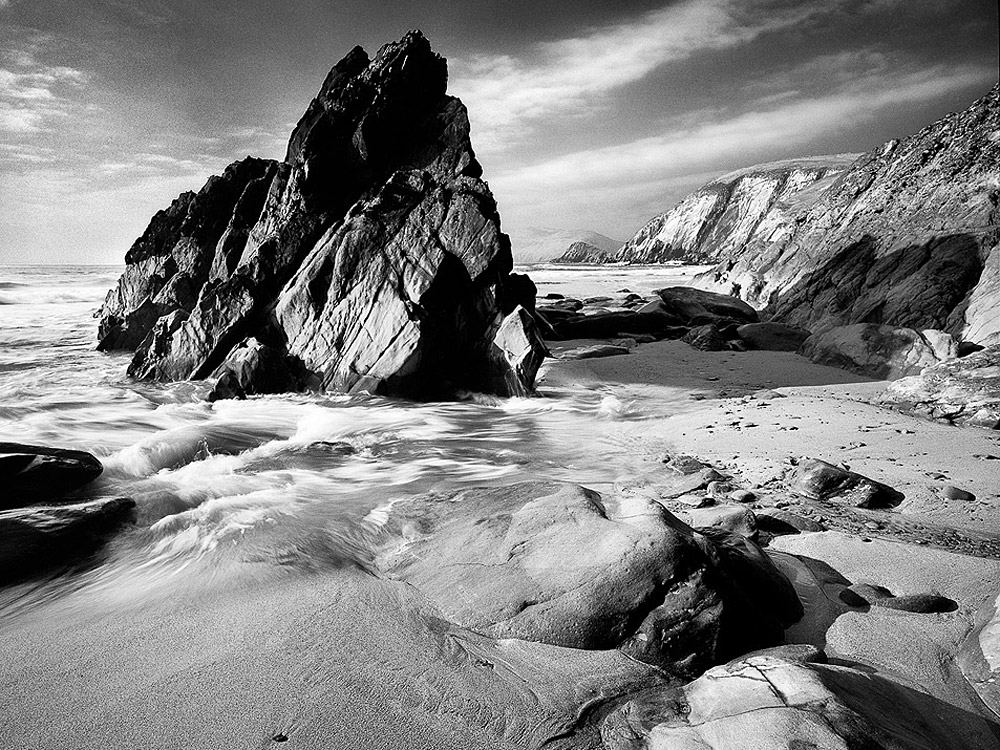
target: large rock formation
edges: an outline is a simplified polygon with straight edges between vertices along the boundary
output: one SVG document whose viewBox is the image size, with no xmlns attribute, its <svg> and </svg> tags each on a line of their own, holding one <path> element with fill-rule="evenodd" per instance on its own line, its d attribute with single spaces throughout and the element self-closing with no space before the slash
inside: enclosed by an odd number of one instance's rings
<svg viewBox="0 0 1000 750">
<path fill-rule="evenodd" d="M 100 349 L 136 349 L 129 372 L 133 377 L 164 380 L 208 377 L 227 361 L 235 347 L 251 338 L 291 359 L 290 370 L 305 368 L 311 380 L 325 387 L 427 397 L 472 388 L 507 395 L 528 392 L 535 374 L 531 367 L 510 368 L 513 355 L 493 340 L 499 331 L 526 320 L 515 308 L 532 306 L 509 276 L 512 264 L 509 239 L 501 231 L 497 208 L 472 149 L 466 109 L 458 99 L 446 95 L 447 65 L 419 32 L 410 32 L 401 41 L 384 46 L 373 61 L 358 47 L 336 65 L 293 132 L 283 162 L 247 158 L 230 166 L 220 177 L 212 177 L 197 194 L 185 193 L 157 215 L 126 256 L 127 269 L 100 311 Z M 537 351 L 544 351 L 533 329 L 523 335 Z M 236 382 L 236 390 L 261 391 L 261 384 Z M 257 368 L 229 368 L 229 374 L 257 372 Z M 519 354 L 522 364 L 539 361 Z"/>
<path fill-rule="evenodd" d="M 801 617 L 802 608 L 792 586 L 758 547 L 747 539 L 717 529 L 691 530 L 655 502 L 615 500 L 577 485 L 554 483 L 529 483 L 499 488 L 473 488 L 450 498 L 432 497 L 392 507 L 387 538 L 376 564 L 383 573 L 412 584 L 438 606 L 449 620 L 491 637 L 524 639 L 574 648 L 601 649 L 618 648 L 638 660 L 659 666 L 672 676 L 690 679 L 712 664 L 759 647 L 779 643 L 784 628 Z"/>
<path fill-rule="evenodd" d="M 590 243 L 582 241 L 576 241 L 571 244 L 562 255 L 552 258 L 551 262 L 560 263 L 600 264 L 609 262 L 613 257 L 607 252 L 602 250 Z"/>
<path fill-rule="evenodd" d="M 720 177 L 686 197 L 675 207 L 651 220 L 612 257 L 613 261 L 640 264 L 680 261 L 691 263 L 713 263 L 740 252 L 750 244 L 780 241 L 793 231 L 795 216 L 814 201 L 858 155 L 842 155 L 764 164 Z"/>
<path fill-rule="evenodd" d="M 996 88 L 964 111 L 947 116 L 902 141 L 891 141 L 864 155 L 828 185 L 818 198 L 789 215 L 791 220 L 780 232 L 759 232 L 746 243 L 733 243 L 714 259 L 719 265 L 704 279 L 725 291 L 734 291 L 780 321 L 816 330 L 857 323 L 943 330 L 961 340 L 984 344 L 1000 342 L 1000 318 L 995 312 L 1000 299 L 1000 211 L 1000 88 Z"/>
</svg>

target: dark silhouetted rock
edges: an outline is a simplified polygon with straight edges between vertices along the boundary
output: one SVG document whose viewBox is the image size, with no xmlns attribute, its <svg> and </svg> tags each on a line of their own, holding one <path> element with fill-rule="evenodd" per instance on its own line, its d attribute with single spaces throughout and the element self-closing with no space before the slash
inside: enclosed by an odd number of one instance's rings
<svg viewBox="0 0 1000 750">
<path fill-rule="evenodd" d="M 794 326 L 790 326 L 771 321 L 766 322 L 745 324 L 737 328 L 737 334 L 749 350 L 785 351 L 797 351 L 810 335 L 808 330 Z"/>
<path fill-rule="evenodd" d="M 1000 345 L 995 345 L 959 359 L 949 360 L 925 369 L 918 375 L 901 379 L 893 382 L 880 398 L 882 403 L 924 416 L 957 424 L 1000 429 Z"/>
<path fill-rule="evenodd" d="M 16 508 L 40 501 L 53 501 L 97 478 L 103 471 L 103 466 L 97 458 L 86 452 L 7 442 L 0 442 L 0 484 L 3 488 L 0 498 L 0 509 Z"/>
<path fill-rule="evenodd" d="M 715 325 L 710 324 L 694 327 L 680 339 L 695 348 L 705 351 L 719 351 L 728 349 L 727 341 L 721 334 L 718 328 Z"/>
<path fill-rule="evenodd" d="M 121 498 L 84 504 L 48 507 L 32 507 L 0 513 L 0 585 L 7 585 L 46 573 L 56 568 L 74 563 L 96 551 L 116 529 L 128 520 L 135 504 L 131 499 Z"/>
<path fill-rule="evenodd" d="M 783 628 L 801 616 L 801 608 L 790 584 L 751 541 L 719 531 L 696 533 L 654 503 L 626 507 L 604 501 L 597 493 L 574 485 L 555 483 L 531 483 L 498 488 L 468 490 L 453 498 L 433 498 L 393 506 L 388 528 L 391 532 L 376 564 L 384 573 L 412 584 L 437 604 L 449 620 L 492 637 L 525 639 L 575 648 L 598 649 L 618 648 L 641 661 L 660 666 L 675 676 L 693 676 L 711 664 L 780 640 Z"/>
<path fill-rule="evenodd" d="M 215 374 L 218 380 L 209 397 L 210 402 L 221 399 L 242 399 L 254 395 L 281 393 L 299 390 L 302 386 L 301 373 L 294 372 L 289 359 L 279 351 L 254 339 L 249 339 L 232 350 Z"/>
<path fill-rule="evenodd" d="M 684 325 L 700 325 L 712 323 L 722 325 L 729 322 L 756 323 L 759 319 L 757 311 L 747 303 L 735 297 L 703 290 L 688 286 L 676 286 L 657 290 L 655 292 L 660 298 L 667 313 L 675 317 Z"/>
<path fill-rule="evenodd" d="M 784 509 L 774 508 L 763 508 L 756 511 L 757 526 L 759 530 L 775 535 L 794 534 L 801 532 L 818 532 L 825 531 L 826 527 L 821 523 Z"/>
<path fill-rule="evenodd" d="M 663 338 L 675 330 L 678 322 L 676 318 L 664 313 L 642 313 L 630 311 L 608 312 L 574 316 L 552 324 L 559 335 L 566 339 L 583 338 L 618 338 L 628 333 L 647 334 Z"/>
<path fill-rule="evenodd" d="M 282 163 L 246 158 L 210 180 L 198 194 L 184 194 L 156 217 L 126 256 L 127 269 L 101 309 L 100 348 L 136 348 L 129 372 L 133 377 L 159 380 L 204 379 L 221 367 L 240 343 L 266 330 L 265 341 L 279 354 L 305 367 L 311 380 L 323 387 L 428 398 L 472 389 L 509 395 L 530 392 L 543 348 L 520 360 L 515 385 L 505 358 L 495 356 L 496 336 L 515 307 L 533 310 L 535 288 L 527 277 L 512 274 L 511 246 L 470 144 L 468 116 L 460 100 L 446 95 L 447 65 L 419 32 L 410 32 L 399 42 L 384 46 L 373 61 L 358 47 L 335 66 L 293 132 Z"/>
<path fill-rule="evenodd" d="M 957 602 L 947 597 L 931 593 L 904 595 L 874 599 L 871 603 L 872 605 L 906 612 L 926 614 L 951 612 L 957 610 Z"/>
<path fill-rule="evenodd" d="M 888 486 L 858 474 L 818 459 L 801 459 L 798 465 L 796 477 L 791 490 L 802 496 L 817 500 L 828 500 L 835 499 L 849 504 L 855 507 L 880 509 L 897 506 L 904 499 L 902 493 Z"/>
<path fill-rule="evenodd" d="M 920 372 L 925 368 L 957 356 L 957 344 L 951 336 L 939 331 L 926 330 L 921 332 L 910 329 L 870 324 L 855 324 L 833 328 L 810 336 L 802 345 L 799 353 L 816 363 L 837 367 L 880 379 L 895 379 Z"/>
</svg>

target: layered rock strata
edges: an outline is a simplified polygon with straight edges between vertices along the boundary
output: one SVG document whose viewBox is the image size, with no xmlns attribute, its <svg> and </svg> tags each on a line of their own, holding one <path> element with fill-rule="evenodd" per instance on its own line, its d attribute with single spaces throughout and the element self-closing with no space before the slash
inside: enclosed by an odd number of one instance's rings
<svg viewBox="0 0 1000 750">
<path fill-rule="evenodd" d="M 313 385 L 427 398 L 472 388 L 511 396 L 531 390 L 537 357 L 520 357 L 521 367 L 513 371 L 508 363 L 516 356 L 493 341 L 500 330 L 524 321 L 515 308 L 534 306 L 511 280 L 510 243 L 471 146 L 467 113 L 460 100 L 447 95 L 447 65 L 419 32 L 410 32 L 400 41 L 383 47 L 373 61 L 357 47 L 335 66 L 292 134 L 283 162 L 247 158 L 232 165 L 196 193 L 185 193 L 156 215 L 126 256 L 127 269 L 100 310 L 99 349 L 135 349 L 129 375 L 146 380 L 204 379 L 217 371 L 240 345 L 269 347 L 290 360 L 289 371 L 304 370 Z M 522 330 L 535 352 L 545 351 L 533 329 Z M 261 391 L 261 383 L 235 382 L 230 390 Z M 229 379 L 258 370 L 231 366 Z"/>
</svg>

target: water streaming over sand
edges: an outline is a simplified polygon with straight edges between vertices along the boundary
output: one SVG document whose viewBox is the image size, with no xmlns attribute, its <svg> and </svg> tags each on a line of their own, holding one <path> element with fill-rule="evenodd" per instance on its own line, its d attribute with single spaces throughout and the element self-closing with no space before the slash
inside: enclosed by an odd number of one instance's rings
<svg viewBox="0 0 1000 750">
<path fill-rule="evenodd" d="M 92 570 L 40 587 L 19 587 L 4 594 L 0 606 L 24 605 L 31 597 L 55 597 L 64 586 L 143 587 L 180 576 L 197 560 L 199 570 L 248 561 L 289 568 L 364 561 L 367 539 L 377 532 L 388 505 L 419 493 L 535 478 L 565 479 L 595 486 L 611 483 L 639 459 L 616 426 L 625 421 L 650 419 L 680 407 L 687 397 L 639 399 L 606 386 L 542 387 L 538 398 L 502 400 L 485 397 L 456 402 L 426 404 L 362 396 L 295 394 L 208 404 L 206 383 L 147 384 L 126 379 L 127 353 L 103 354 L 94 350 L 96 325 L 93 314 L 121 271 L 118 267 L 0 267 L 0 439 L 88 450 L 103 460 L 105 473 L 78 495 L 83 500 L 128 496 L 137 502 L 136 524 L 118 536 Z M 641 293 L 690 278 L 691 269 L 580 268 L 541 266 L 529 268 L 542 296 L 556 290 L 587 296 L 629 288 Z"/>
</svg>

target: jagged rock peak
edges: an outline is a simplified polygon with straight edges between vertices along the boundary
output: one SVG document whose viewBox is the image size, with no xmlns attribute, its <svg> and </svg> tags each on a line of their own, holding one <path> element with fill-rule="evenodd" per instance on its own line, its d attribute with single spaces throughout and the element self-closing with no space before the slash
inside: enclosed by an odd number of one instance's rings
<svg viewBox="0 0 1000 750">
<path fill-rule="evenodd" d="M 157 215 L 126 257 L 127 268 L 100 311 L 100 349 L 135 349 L 130 376 L 171 381 L 225 374 L 229 381 L 274 368 L 241 365 L 235 349 L 289 358 L 288 373 L 303 373 L 302 382 L 423 397 L 474 388 L 504 394 L 529 392 L 543 346 L 529 319 L 535 301 L 527 286 L 511 279 L 510 239 L 500 230 L 500 217 L 471 145 L 467 112 L 460 100 L 447 95 L 447 63 L 417 30 L 370 57 L 356 47 L 332 69 L 290 137 L 283 162 L 247 158 L 209 180 L 199 193 L 185 193 Z M 235 382 L 230 392 L 259 393 L 266 385 Z M 511 326 L 521 326 L 523 336 L 512 335 Z M 516 341 L 517 353 L 504 348 Z"/>
</svg>

